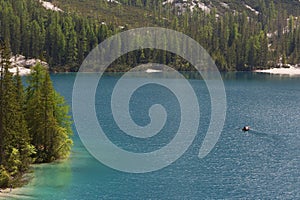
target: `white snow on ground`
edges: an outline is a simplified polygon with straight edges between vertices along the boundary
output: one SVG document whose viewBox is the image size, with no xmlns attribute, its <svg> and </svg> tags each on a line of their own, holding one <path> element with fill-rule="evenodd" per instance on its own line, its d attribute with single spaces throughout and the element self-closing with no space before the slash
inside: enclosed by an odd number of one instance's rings
<svg viewBox="0 0 300 200">
<path fill-rule="evenodd" d="M 196 3 L 192 2 L 192 5 L 190 5 L 190 11 L 193 11 L 194 7 L 195 9 Z"/>
<path fill-rule="evenodd" d="M 220 2 L 220 5 L 225 8 L 229 9 L 230 8 L 228 4 L 224 2 Z"/>
<path fill-rule="evenodd" d="M 21 67 L 15 67 L 8 70 L 15 75 L 16 73 L 17 75 L 17 69 L 19 69 L 19 74 L 20 76 L 29 75 L 31 72 L 31 70 L 27 68 Z"/>
<path fill-rule="evenodd" d="M 115 0 L 107 0 L 107 2 L 114 3 L 121 4 L 119 1 Z"/>
<path fill-rule="evenodd" d="M 157 73 L 162 72 L 162 70 L 152 69 L 148 69 L 144 72 L 149 73 Z"/>
<path fill-rule="evenodd" d="M 270 38 L 272 38 L 274 34 L 272 33 L 267 33 L 267 37 Z"/>
<path fill-rule="evenodd" d="M 175 1 L 173 0 L 167 0 L 162 3 L 164 5 L 168 3 L 173 3 Z"/>
<path fill-rule="evenodd" d="M 221 3 L 219 4 L 225 8 L 229 9 L 229 5 L 228 4 L 224 2 L 219 2 Z"/>
<path fill-rule="evenodd" d="M 266 70 L 255 70 L 255 72 L 268 73 L 273 74 L 288 75 L 300 75 L 300 68 L 295 67 L 291 67 L 289 68 L 274 68 Z"/>
<path fill-rule="evenodd" d="M 253 12 L 257 15 L 260 13 L 258 11 L 254 9 L 250 6 L 246 4 L 245 3 L 245 7 L 252 11 Z"/>
<path fill-rule="evenodd" d="M 198 2 L 198 7 L 201 9 L 203 9 L 201 10 L 207 13 L 211 12 L 210 11 L 210 8 L 205 5 L 204 3 L 200 2 Z"/>
<path fill-rule="evenodd" d="M 18 73 L 17 72 L 17 69 L 19 69 L 19 73 L 21 76 L 30 74 L 31 70 L 30 69 L 31 67 L 36 65 L 39 63 L 46 68 L 48 68 L 48 63 L 45 62 L 40 60 L 41 59 L 26 59 L 25 56 L 21 55 L 16 55 L 18 56 L 12 56 L 9 61 L 10 61 L 12 68 L 11 68 L 8 70 L 14 74 Z M 0 60 L 1 62 L 1 57 Z"/>
<path fill-rule="evenodd" d="M 54 5 L 50 2 L 45 1 L 41 0 L 38 1 L 43 4 L 42 5 L 42 6 L 47 9 L 50 10 L 62 12 L 64 11 Z"/>
<path fill-rule="evenodd" d="M 186 9 L 190 9 L 190 11 L 192 11 L 196 8 L 198 8 L 207 13 L 209 13 L 211 9 L 199 0 L 188 1 L 188 0 L 177 1 L 173 0 L 167 0 L 162 3 L 163 5 L 170 4 L 174 3 L 175 7 L 179 8 L 180 12 L 182 13 L 186 11 Z"/>
</svg>

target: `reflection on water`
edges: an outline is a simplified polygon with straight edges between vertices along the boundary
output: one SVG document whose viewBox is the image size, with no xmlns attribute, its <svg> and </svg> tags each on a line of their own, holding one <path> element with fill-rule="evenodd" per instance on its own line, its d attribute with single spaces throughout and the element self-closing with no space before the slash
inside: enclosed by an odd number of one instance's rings
<svg viewBox="0 0 300 200">
<path fill-rule="evenodd" d="M 29 185 L 34 187 L 36 186 L 49 187 L 53 187 L 58 189 L 62 189 L 68 187 L 72 179 L 72 173 L 69 159 L 65 161 L 61 161 L 56 163 L 46 164 L 36 165 L 33 167 L 34 173 L 34 178 Z"/>
</svg>

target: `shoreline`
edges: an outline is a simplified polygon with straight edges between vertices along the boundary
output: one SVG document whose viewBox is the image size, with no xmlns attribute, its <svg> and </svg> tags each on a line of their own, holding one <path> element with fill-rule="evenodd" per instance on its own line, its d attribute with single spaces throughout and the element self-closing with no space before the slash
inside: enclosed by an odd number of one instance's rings
<svg viewBox="0 0 300 200">
<path fill-rule="evenodd" d="M 292 67 L 288 68 L 274 68 L 258 70 L 246 71 L 228 71 L 226 72 L 246 72 L 265 73 L 282 75 L 300 75 L 300 67 Z M 50 71 L 50 73 L 54 74 L 58 74 L 63 73 L 61 74 L 68 73 L 84 73 L 89 74 L 98 73 L 100 72 L 87 71 L 89 72 L 81 72 L 63 71 L 60 72 L 56 71 Z M 149 68 L 149 69 L 138 71 L 132 71 L 135 72 L 153 73 L 160 72 L 169 72 L 166 70 L 161 70 L 153 69 Z M 106 71 L 103 73 L 126 73 L 129 71 Z M 194 72 L 192 71 L 178 71 L 181 72 Z M 226 71 L 219 71 L 222 73 Z"/>
<path fill-rule="evenodd" d="M 41 169 L 44 170 L 44 168 L 48 169 L 53 167 L 53 165 L 56 165 L 56 167 L 60 167 L 64 168 L 66 167 L 65 165 L 69 166 L 69 161 L 70 158 L 60 159 L 50 163 L 48 163 L 32 164 L 30 170 L 26 173 L 25 173 L 23 177 L 27 179 L 26 183 L 25 183 L 14 188 L 13 187 L 11 192 L 10 188 L 0 189 L 0 200 L 5 199 L 5 200 L 14 199 L 21 199 L 19 200 L 28 199 L 39 199 L 37 198 L 39 197 L 35 196 L 35 192 L 36 188 L 40 186 L 40 182 L 44 183 L 44 182 L 41 178 L 43 174 L 43 172 L 41 175 Z M 60 182 L 59 184 L 63 185 L 65 184 Z"/>
<path fill-rule="evenodd" d="M 15 75 L 17 74 L 17 70 L 19 70 L 19 75 L 21 76 L 25 76 L 30 74 L 31 72 L 31 70 L 27 68 L 23 67 L 12 67 L 14 68 L 10 68 L 9 71 Z"/>
<path fill-rule="evenodd" d="M 288 75 L 293 76 L 300 75 L 300 68 L 296 67 L 290 67 L 288 68 L 274 68 L 262 70 L 254 70 L 254 72 L 261 73 L 265 73 L 281 75 Z"/>
<path fill-rule="evenodd" d="M 5 189 L 1 189 L 0 195 L 0 199 L 7 199 L 11 198 L 16 199 L 33 199 L 33 197 L 32 196 L 28 196 L 26 195 L 26 191 L 25 191 L 26 189 L 22 187 L 18 188 L 13 188 L 11 192 L 10 189 L 10 188 Z"/>
<path fill-rule="evenodd" d="M 10 199 L 8 198 L 17 199 L 32 199 L 32 196 L 29 196 L 28 193 L 30 189 L 27 187 L 26 187 L 30 182 L 34 181 L 35 177 L 33 173 L 35 173 L 34 172 L 30 170 L 24 174 L 23 177 L 24 182 L 20 185 L 19 185 L 14 188 L 10 189 L 9 187 L 7 188 L 0 188 L 0 200 L 4 198 L 5 199 Z M 30 166 L 33 167 L 33 165 Z"/>
</svg>

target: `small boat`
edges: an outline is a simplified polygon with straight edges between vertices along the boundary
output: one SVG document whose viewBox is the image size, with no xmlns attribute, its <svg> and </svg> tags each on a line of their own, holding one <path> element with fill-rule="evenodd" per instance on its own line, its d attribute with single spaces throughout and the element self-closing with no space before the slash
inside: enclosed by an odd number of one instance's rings
<svg viewBox="0 0 300 200">
<path fill-rule="evenodd" d="M 245 132 L 250 130 L 250 126 L 245 126 L 242 128 L 242 132 L 243 130 Z"/>
</svg>

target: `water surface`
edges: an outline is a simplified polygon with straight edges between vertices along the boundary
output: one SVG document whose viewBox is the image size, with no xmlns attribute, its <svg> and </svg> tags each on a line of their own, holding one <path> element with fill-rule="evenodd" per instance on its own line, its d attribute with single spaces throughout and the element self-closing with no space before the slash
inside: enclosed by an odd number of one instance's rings
<svg viewBox="0 0 300 200">
<path fill-rule="evenodd" d="M 34 168 L 34 180 L 18 192 L 23 198 L 27 197 L 37 199 L 75 199 L 81 200 L 98 199 L 224 199 L 233 198 L 256 199 L 262 198 L 273 199 L 300 199 L 300 109 L 300 77 L 294 77 L 248 73 L 228 73 L 223 75 L 227 96 L 227 115 L 225 125 L 221 137 L 212 152 L 203 159 L 198 159 L 198 152 L 209 124 L 210 114 L 210 101 L 208 92 L 203 80 L 197 79 L 195 75 L 189 76 L 194 78 L 189 80 L 198 95 L 201 113 L 198 134 L 192 145 L 183 156 L 171 165 L 159 171 L 143 174 L 129 174 L 110 169 L 96 160 L 85 150 L 74 128 L 74 145 L 70 159 L 66 161 L 54 164 L 40 165 Z M 131 111 L 135 113 L 134 118 L 135 122 L 140 125 L 145 125 L 150 122 L 147 113 L 150 106 L 157 103 L 164 105 L 168 113 L 167 124 L 158 135 L 148 140 L 134 139 L 121 132 L 113 119 L 110 107 L 110 94 L 120 74 L 106 76 L 101 80 L 101 84 L 98 88 L 96 99 L 96 106 L 98 118 L 109 138 L 117 145 L 127 150 L 137 152 L 146 152 L 161 148 L 170 141 L 176 132 L 180 118 L 179 104 L 173 94 L 165 88 L 155 85 L 149 85 L 137 90 L 132 99 Z M 71 105 L 72 88 L 76 74 L 52 74 L 52 78 L 55 87 L 66 99 Z M 240 129 L 245 125 L 251 125 L 252 131 L 243 133 Z"/>
</svg>

